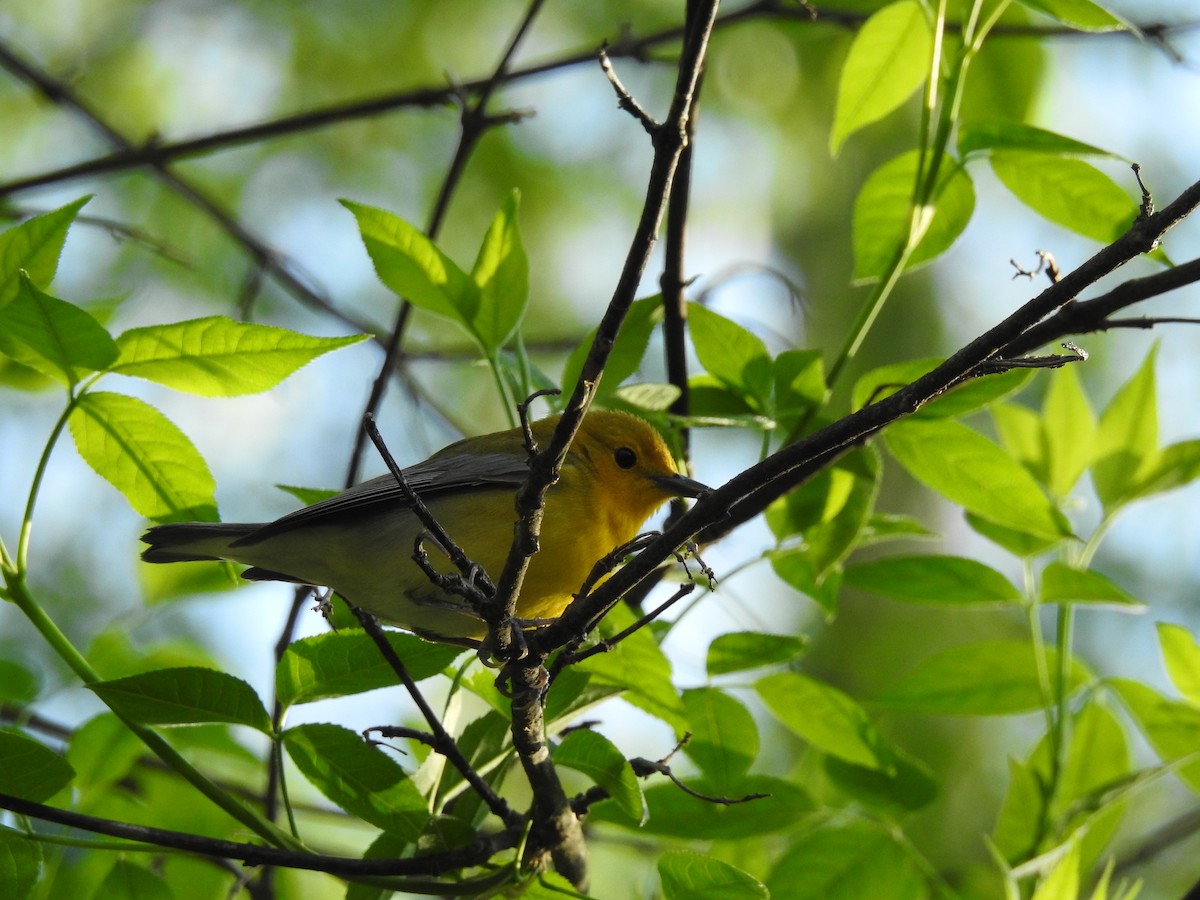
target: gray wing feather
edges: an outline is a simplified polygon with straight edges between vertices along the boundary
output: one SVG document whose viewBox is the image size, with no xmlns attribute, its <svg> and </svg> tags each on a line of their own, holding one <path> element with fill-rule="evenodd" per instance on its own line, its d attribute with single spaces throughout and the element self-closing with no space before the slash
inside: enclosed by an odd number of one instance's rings
<svg viewBox="0 0 1200 900">
<path fill-rule="evenodd" d="M 437 455 L 403 470 L 407 482 L 417 495 L 427 503 L 439 496 L 465 489 L 486 486 L 518 488 L 528 475 L 528 465 L 523 457 L 497 453 L 493 454 L 469 454 Z M 237 546 L 248 546 L 292 528 L 321 524 L 350 513 L 367 513 L 386 506 L 408 506 L 394 476 L 387 474 L 361 483 L 325 500 L 286 515 L 252 532 L 233 544 Z"/>
</svg>

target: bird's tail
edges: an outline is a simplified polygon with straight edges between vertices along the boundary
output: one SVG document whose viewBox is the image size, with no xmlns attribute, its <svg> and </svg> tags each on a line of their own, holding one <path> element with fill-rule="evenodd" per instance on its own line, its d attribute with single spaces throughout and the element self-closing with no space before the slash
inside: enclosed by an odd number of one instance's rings
<svg viewBox="0 0 1200 900">
<path fill-rule="evenodd" d="M 263 524 L 229 523 L 170 523 L 150 528 L 141 538 L 149 546 L 142 552 L 141 559 L 151 563 L 164 563 L 207 560 L 216 560 L 229 558 L 231 544 L 260 528 Z"/>
</svg>

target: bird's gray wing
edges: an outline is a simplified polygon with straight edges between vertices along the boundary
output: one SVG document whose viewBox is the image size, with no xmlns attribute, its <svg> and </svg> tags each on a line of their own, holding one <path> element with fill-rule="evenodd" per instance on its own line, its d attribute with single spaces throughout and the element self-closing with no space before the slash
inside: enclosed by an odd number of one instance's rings
<svg viewBox="0 0 1200 900">
<path fill-rule="evenodd" d="M 405 479 L 417 495 L 427 502 L 447 493 L 486 486 L 517 488 L 523 483 L 529 472 L 525 457 L 499 453 L 485 454 L 439 454 L 404 470 Z M 347 515 L 364 515 L 389 506 L 407 507 L 407 503 L 394 476 L 386 474 L 358 484 L 334 496 L 286 515 L 254 531 L 234 543 L 239 546 L 248 546 L 293 528 L 325 524 Z"/>
</svg>

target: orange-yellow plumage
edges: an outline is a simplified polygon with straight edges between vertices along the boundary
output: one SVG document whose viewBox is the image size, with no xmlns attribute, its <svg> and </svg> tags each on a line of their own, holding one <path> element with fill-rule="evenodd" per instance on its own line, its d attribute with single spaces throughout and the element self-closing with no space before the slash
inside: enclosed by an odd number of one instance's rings
<svg viewBox="0 0 1200 900">
<path fill-rule="evenodd" d="M 435 639 L 472 642 L 485 636 L 486 626 L 458 597 L 441 592 L 412 560 L 413 546 L 424 528 L 406 502 L 390 474 L 368 481 L 332 498 L 266 524 L 168 524 L 150 529 L 143 538 L 150 545 L 142 555 L 150 563 L 222 558 L 252 566 L 245 576 L 327 586 L 384 620 Z M 593 411 L 586 415 L 557 480 L 548 491 L 538 554 L 531 560 L 517 605 L 517 615 L 530 620 L 559 616 L 600 558 L 633 538 L 652 512 L 672 496 L 697 496 L 704 486 L 680 475 L 663 439 L 647 422 L 625 413 Z M 458 441 L 404 472 L 406 477 L 448 535 L 493 578 L 499 577 L 511 545 L 515 520 L 514 493 L 527 476 L 525 441 L 519 428 Z M 534 438 L 543 445 L 550 439 L 558 417 L 533 422 Z M 430 560 L 439 571 L 452 572 L 449 562 L 431 545 Z"/>
</svg>

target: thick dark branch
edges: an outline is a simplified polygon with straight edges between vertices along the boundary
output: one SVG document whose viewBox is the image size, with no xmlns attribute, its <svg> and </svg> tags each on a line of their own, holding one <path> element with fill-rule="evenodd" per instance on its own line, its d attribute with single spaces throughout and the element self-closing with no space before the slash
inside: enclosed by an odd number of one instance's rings
<svg viewBox="0 0 1200 900">
<path fill-rule="evenodd" d="M 516 827 L 493 835 L 481 836 L 463 848 L 430 855 L 400 859 L 368 859 L 340 857 L 286 850 L 119 822 L 52 807 L 0 793 L 0 807 L 22 815 L 98 834 L 136 841 L 222 859 L 239 860 L 248 865 L 269 865 L 324 872 L 349 877 L 379 877 L 440 874 L 459 871 L 484 863 L 496 853 L 517 846 L 523 831 Z M 411 884 L 406 886 L 396 885 L 397 890 L 415 890 L 419 885 Z M 436 883 L 428 883 L 425 888 L 437 888 Z"/>
<path fill-rule="evenodd" d="M 549 445 L 531 459 L 531 474 L 517 495 L 518 529 L 504 570 L 497 585 L 497 620 L 490 625 L 501 626 L 515 615 L 515 605 L 529 560 L 537 548 L 545 493 L 555 479 L 583 417 L 594 397 L 608 357 L 635 295 L 653 248 L 671 189 L 678 161 L 687 139 L 687 121 L 693 102 L 718 2 L 707 0 L 685 45 L 670 111 L 654 135 L 655 152 L 648 181 L 647 196 L 622 271 L 571 396 Z M 498 635 L 497 648 L 503 652 L 512 639 L 503 633 Z"/>
<path fill-rule="evenodd" d="M 497 817 L 509 828 L 518 827 L 524 820 L 521 815 L 512 810 L 509 806 L 471 765 L 443 725 L 441 720 L 425 698 L 399 658 L 376 619 L 365 611 L 352 606 L 355 615 L 408 692 L 429 726 L 430 731 L 437 743 L 437 749 L 457 770 Z"/>
<path fill-rule="evenodd" d="M 1070 302 L 1053 315 L 1029 329 L 1004 349 L 1005 355 L 1017 355 L 1031 351 L 1063 336 L 1105 330 L 1114 327 L 1134 327 L 1125 320 L 1113 320 L 1109 318 L 1113 313 L 1135 304 L 1190 284 L 1200 282 L 1200 258 L 1151 275 L 1128 280 L 1101 296 L 1088 300 Z"/>
<path fill-rule="evenodd" d="M 969 343 L 928 374 L 890 396 L 860 410 L 776 452 L 696 502 L 688 512 L 626 566 L 587 597 L 572 603 L 559 619 L 530 638 L 530 652 L 546 653 L 575 639 L 625 593 L 651 574 L 678 546 L 703 531 L 712 536 L 726 533 L 765 509 L 767 505 L 859 443 L 977 373 L 981 365 L 1014 347 L 1036 324 L 1074 300 L 1080 292 L 1137 255 L 1149 252 L 1166 232 L 1200 205 L 1200 182 L 1195 183 L 1162 211 L 1135 221 L 1128 231 L 989 331 Z M 1064 336 L 1060 333 L 1042 336 L 1042 342 Z"/>
<path fill-rule="evenodd" d="M 545 493 L 554 480 L 593 397 L 620 328 L 633 301 L 658 233 L 680 155 L 687 140 L 687 125 L 719 0 L 704 0 L 689 7 L 689 21 L 672 102 L 664 121 L 654 129 L 654 150 L 645 203 L 622 270 L 576 385 L 548 447 L 532 455 L 529 475 L 516 497 L 518 520 L 513 544 L 497 588 L 497 602 L 488 628 L 501 657 L 512 655 L 516 602 L 530 558 L 536 550 L 543 514 Z M 543 654 L 531 654 L 508 665 L 513 693 L 513 742 L 533 792 L 533 822 L 525 863 L 538 866 L 549 854 L 558 872 L 582 890 L 588 883 L 586 846 L 580 823 L 564 791 L 547 746 L 543 703 L 548 681 Z"/>
</svg>

